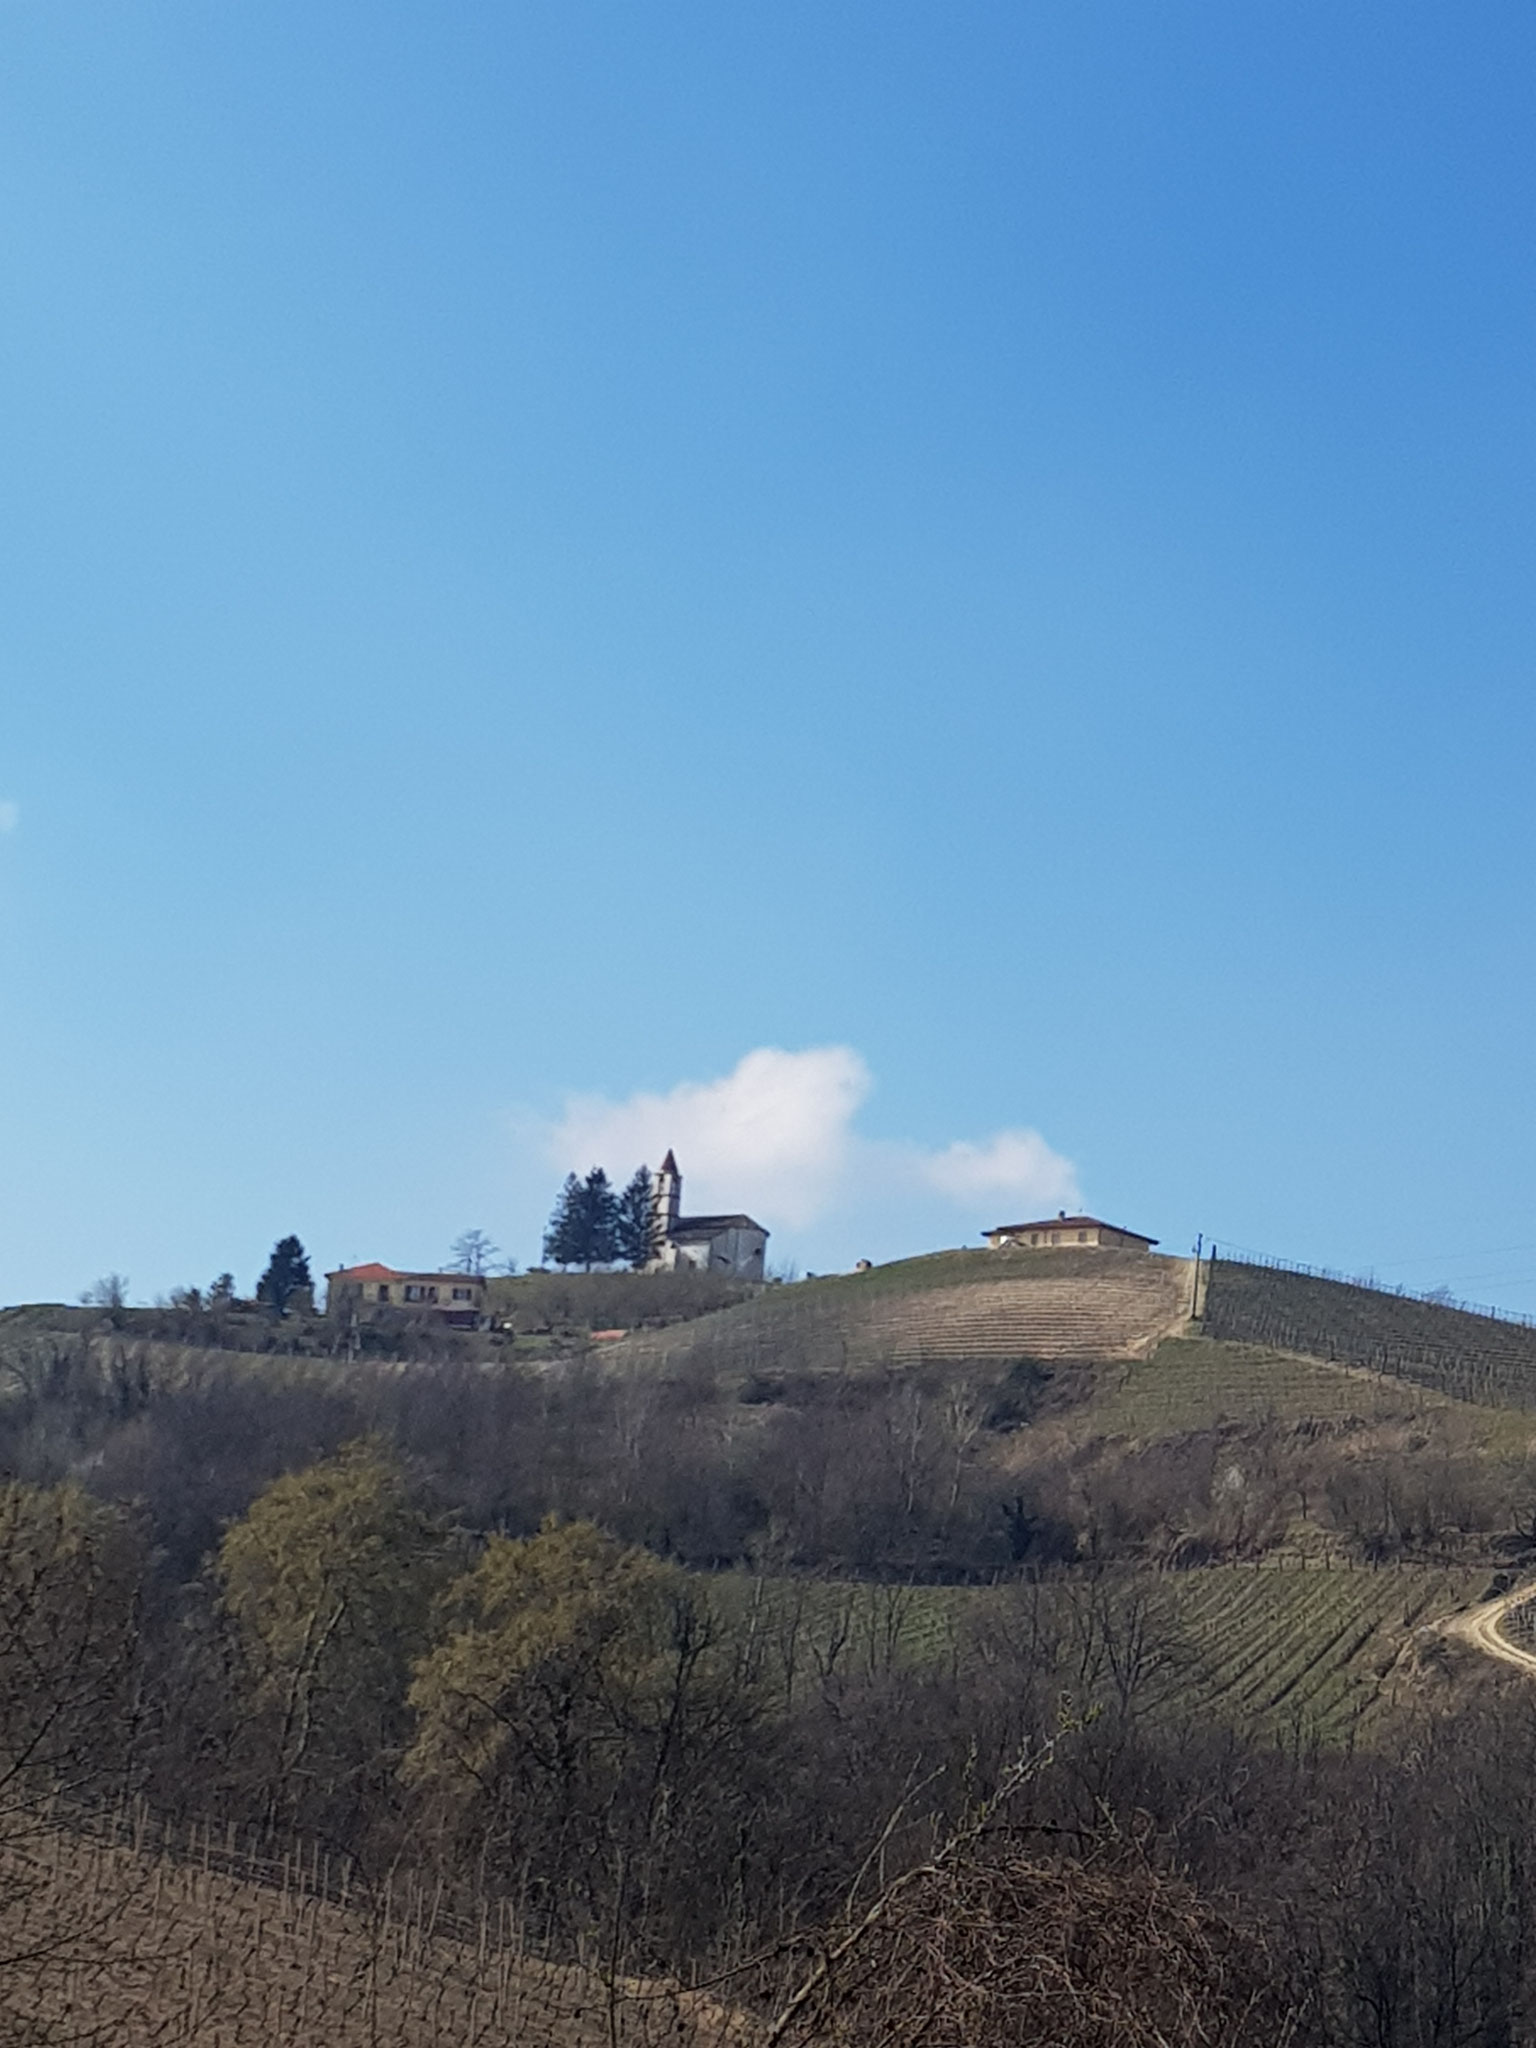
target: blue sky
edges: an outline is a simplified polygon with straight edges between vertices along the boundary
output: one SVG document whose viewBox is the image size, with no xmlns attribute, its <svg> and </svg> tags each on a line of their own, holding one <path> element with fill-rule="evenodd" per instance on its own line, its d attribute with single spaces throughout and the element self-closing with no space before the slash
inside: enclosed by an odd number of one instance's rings
<svg viewBox="0 0 1536 2048">
<path fill-rule="evenodd" d="M 182 4 L 9 3 L 0 13 L 0 1299 L 68 1298 L 110 1267 L 142 1297 L 229 1266 L 249 1286 L 275 1236 L 297 1229 L 316 1258 L 432 1263 L 472 1224 L 527 1261 L 565 1164 L 676 1141 L 692 1194 L 762 1212 L 780 1256 L 818 1269 L 950 1242 L 1069 1195 L 1180 1250 L 1205 1236 L 1536 1311 L 1532 887 L 1536 18 L 1525 5 L 903 4 Z"/>
</svg>

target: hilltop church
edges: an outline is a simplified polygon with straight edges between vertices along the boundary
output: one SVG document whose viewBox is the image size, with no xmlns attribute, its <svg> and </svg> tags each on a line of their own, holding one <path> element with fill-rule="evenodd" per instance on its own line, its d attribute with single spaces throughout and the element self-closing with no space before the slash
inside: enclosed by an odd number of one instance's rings
<svg viewBox="0 0 1536 2048">
<path fill-rule="evenodd" d="M 682 1178 L 673 1153 L 669 1148 L 653 1184 L 652 1231 L 654 1250 L 647 1270 L 675 1270 L 687 1267 L 760 1282 L 764 1279 L 764 1254 L 769 1233 L 749 1216 L 741 1214 L 686 1216 L 681 1213 Z"/>
</svg>

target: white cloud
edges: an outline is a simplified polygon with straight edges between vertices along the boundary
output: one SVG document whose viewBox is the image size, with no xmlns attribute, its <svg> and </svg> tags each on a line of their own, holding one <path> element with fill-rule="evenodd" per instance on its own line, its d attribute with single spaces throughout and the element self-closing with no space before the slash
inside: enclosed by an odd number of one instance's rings
<svg viewBox="0 0 1536 2048">
<path fill-rule="evenodd" d="M 682 1082 L 666 1093 L 640 1093 L 618 1102 L 594 1095 L 573 1096 L 547 1138 L 548 1157 L 562 1171 L 584 1171 L 596 1162 L 623 1176 L 642 1160 L 654 1167 L 671 1146 L 686 1176 L 686 1205 L 695 1212 L 745 1208 L 770 1225 L 799 1231 L 833 1213 L 856 1225 L 861 1216 L 916 1204 L 965 1212 L 970 1237 L 984 1224 L 1016 1219 L 990 1214 L 994 1207 L 1055 1209 L 1080 1205 L 1075 1169 L 1033 1129 L 1006 1128 L 979 1142 L 958 1140 L 941 1149 L 861 1138 L 853 1122 L 873 1083 L 865 1061 L 851 1047 L 833 1046 L 794 1052 L 771 1047 L 750 1051 L 729 1074 L 714 1080 Z"/>
<path fill-rule="evenodd" d="M 13 801 L 0 800 L 0 834 L 10 833 L 18 827 L 20 819 L 19 805 Z"/>
<path fill-rule="evenodd" d="M 764 1047 L 748 1053 L 728 1075 L 706 1082 L 682 1082 L 665 1094 L 640 1093 L 618 1103 L 596 1096 L 571 1097 L 549 1143 L 550 1158 L 563 1170 L 581 1171 L 599 1162 L 624 1175 L 642 1160 L 654 1167 L 671 1146 L 687 1176 L 687 1206 L 696 1211 L 746 1207 L 792 1227 L 806 1225 L 823 1213 L 847 1170 L 852 1120 L 872 1084 L 865 1063 L 853 1049 L 835 1046 L 796 1052 Z"/>
<path fill-rule="evenodd" d="M 922 1157 L 919 1169 L 923 1178 L 938 1190 L 958 1201 L 973 1202 L 979 1199 L 1009 1200 L 1042 1208 L 1077 1207 L 1081 1199 L 1072 1163 L 1053 1151 L 1037 1132 L 1025 1128 L 1000 1131 L 981 1144 L 957 1140 L 945 1149 Z"/>
</svg>

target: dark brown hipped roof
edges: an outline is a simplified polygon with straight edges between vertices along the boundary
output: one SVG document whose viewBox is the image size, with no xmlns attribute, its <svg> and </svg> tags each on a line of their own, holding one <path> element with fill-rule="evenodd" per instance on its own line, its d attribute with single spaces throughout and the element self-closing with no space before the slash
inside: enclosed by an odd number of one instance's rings
<svg viewBox="0 0 1536 2048">
<path fill-rule="evenodd" d="M 1063 1213 L 1046 1219 L 997 1226 L 983 1233 L 987 1236 L 1091 1227 L 1113 1231 L 1120 1235 L 1130 1237 L 1149 1245 L 1157 1243 L 1156 1239 L 1087 1215 L 1067 1215 Z"/>
<path fill-rule="evenodd" d="M 672 1242 L 691 1237 L 711 1237 L 731 1228 L 762 1230 L 762 1226 L 749 1216 L 738 1213 L 734 1214 L 680 1217 L 676 1226 L 666 1234 Z"/>
</svg>

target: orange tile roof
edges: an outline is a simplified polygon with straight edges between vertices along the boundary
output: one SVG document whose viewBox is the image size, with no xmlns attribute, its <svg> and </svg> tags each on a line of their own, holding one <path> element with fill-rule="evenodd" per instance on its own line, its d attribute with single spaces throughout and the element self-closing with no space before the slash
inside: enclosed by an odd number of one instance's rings
<svg viewBox="0 0 1536 2048">
<path fill-rule="evenodd" d="M 415 1282 L 430 1281 L 483 1286 L 487 1284 L 487 1276 L 454 1271 L 393 1269 L 376 1261 L 362 1265 L 328 1272 L 325 1277 L 329 1280 L 358 1281 L 388 1281 L 395 1280 Z"/>
</svg>

